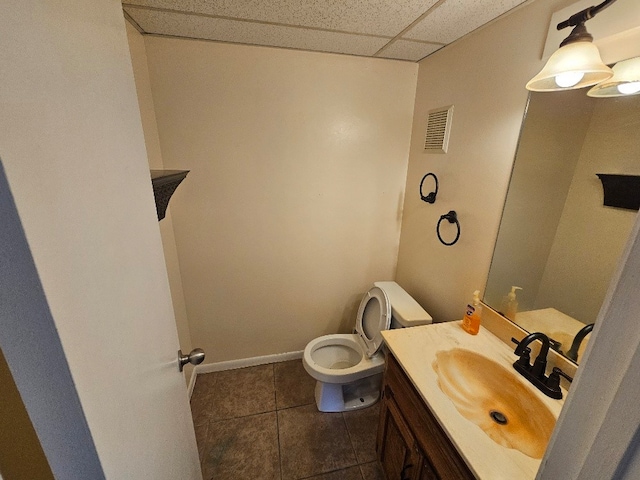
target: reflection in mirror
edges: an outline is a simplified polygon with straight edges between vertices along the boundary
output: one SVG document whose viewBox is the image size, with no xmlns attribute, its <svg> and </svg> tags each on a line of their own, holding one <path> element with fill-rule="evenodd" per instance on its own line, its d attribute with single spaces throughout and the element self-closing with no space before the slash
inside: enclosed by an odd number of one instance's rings
<svg viewBox="0 0 640 480">
<path fill-rule="evenodd" d="M 527 331 L 543 331 L 555 341 L 555 348 L 578 361 L 590 337 L 589 328 L 580 332 L 586 325 L 594 323 L 636 216 L 636 211 L 603 206 L 603 189 L 596 173 L 640 175 L 640 95 L 603 99 L 587 97 L 585 89 L 552 93 L 531 93 L 522 130 L 483 302 L 512 319 Z M 509 312 L 508 295 L 513 286 L 522 287 L 517 292 L 517 313 Z M 576 336 L 585 338 L 574 347 L 575 354 L 568 355 Z"/>
</svg>

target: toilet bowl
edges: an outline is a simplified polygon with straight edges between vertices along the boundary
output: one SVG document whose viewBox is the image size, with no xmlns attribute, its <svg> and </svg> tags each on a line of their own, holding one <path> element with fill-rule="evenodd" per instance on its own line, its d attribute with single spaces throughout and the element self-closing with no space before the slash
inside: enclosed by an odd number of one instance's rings
<svg viewBox="0 0 640 480">
<path fill-rule="evenodd" d="M 391 328 L 400 328 L 431 323 L 432 319 L 426 311 L 395 282 L 377 282 L 364 296 L 358 309 L 354 334 L 335 334 L 318 337 L 307 344 L 303 356 L 304 369 L 316 380 L 315 398 L 318 409 L 324 412 L 338 412 L 368 407 L 379 399 L 384 361 L 384 355 L 381 350 L 383 342 L 381 331 Z"/>
</svg>

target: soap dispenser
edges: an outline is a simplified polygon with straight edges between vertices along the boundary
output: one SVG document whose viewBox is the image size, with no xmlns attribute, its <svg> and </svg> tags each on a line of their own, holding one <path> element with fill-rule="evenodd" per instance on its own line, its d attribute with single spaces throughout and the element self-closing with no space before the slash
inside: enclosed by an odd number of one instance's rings
<svg viewBox="0 0 640 480">
<path fill-rule="evenodd" d="M 518 310 L 518 302 L 516 296 L 516 290 L 522 290 L 522 288 L 517 286 L 512 286 L 510 292 L 503 298 L 501 306 L 501 313 L 508 318 L 513 321 L 515 321 L 516 314 Z"/>
<path fill-rule="evenodd" d="M 480 328 L 482 307 L 479 296 L 480 292 L 481 291 L 477 290 L 473 292 L 473 299 L 472 304 L 468 304 L 465 313 L 462 324 L 462 328 L 468 333 L 472 335 L 478 334 Z"/>
</svg>

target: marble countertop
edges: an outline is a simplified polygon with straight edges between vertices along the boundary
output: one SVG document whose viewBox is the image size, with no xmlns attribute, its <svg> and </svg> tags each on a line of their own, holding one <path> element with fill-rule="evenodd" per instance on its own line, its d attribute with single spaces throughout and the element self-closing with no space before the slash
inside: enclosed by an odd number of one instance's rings
<svg viewBox="0 0 640 480">
<path fill-rule="evenodd" d="M 477 336 L 468 335 L 461 327 L 461 322 L 448 322 L 409 328 L 389 330 L 382 332 L 387 347 L 392 352 L 423 399 L 469 466 L 478 478 L 494 480 L 534 479 L 540 465 L 541 459 L 534 459 L 514 449 L 507 448 L 496 443 L 475 424 L 464 417 L 457 411 L 452 401 L 441 390 L 438 384 L 437 375 L 432 366 L 437 351 L 462 348 L 481 354 L 510 369 L 517 357 L 513 354 L 513 350 L 494 335 L 483 327 Z M 545 396 L 513 370 L 514 374 L 522 379 L 523 384 L 546 405 L 557 419 L 563 404 L 563 400 L 555 400 Z"/>
<path fill-rule="evenodd" d="M 562 344 L 562 350 L 565 352 L 569 351 L 575 336 L 585 325 L 585 324 L 553 308 L 547 308 L 535 310 L 518 312 L 515 318 L 515 322 L 529 332 L 542 332 Z M 578 357 L 581 358 L 590 338 L 590 332 L 584 339 L 580 345 Z"/>
</svg>

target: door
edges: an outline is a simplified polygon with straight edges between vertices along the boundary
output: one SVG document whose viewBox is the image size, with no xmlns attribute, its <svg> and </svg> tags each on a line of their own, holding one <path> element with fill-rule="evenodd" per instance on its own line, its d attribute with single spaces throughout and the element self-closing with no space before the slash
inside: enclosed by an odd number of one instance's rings
<svg viewBox="0 0 640 480">
<path fill-rule="evenodd" d="M 69 324 L 64 316 L 58 321 L 54 318 L 25 235 L 0 160 L 0 317 L 0 348 L 4 354 L 40 443 L 55 477 L 78 480 L 108 478 L 196 479 L 201 477 L 184 378 L 178 367 L 178 341 L 169 301 L 160 302 L 168 313 L 164 317 L 139 311 L 140 319 L 130 315 L 131 326 L 127 328 L 114 322 L 97 332 L 74 325 L 80 332 L 68 332 Z M 67 308 L 98 309 L 99 305 L 86 305 L 84 297 L 70 299 L 75 305 Z M 62 277 L 59 283 L 70 280 Z M 158 307 L 149 305 L 150 311 Z"/>
<path fill-rule="evenodd" d="M 196 443 L 183 375 L 178 371 L 177 354 L 179 349 L 124 24 L 120 1 L 92 2 L 90 7 L 82 0 L 15 2 L 0 15 L 0 60 L 4 66 L 0 75 L 0 282 L 0 345 L 55 478 L 71 479 L 201 479 Z"/>
</svg>

